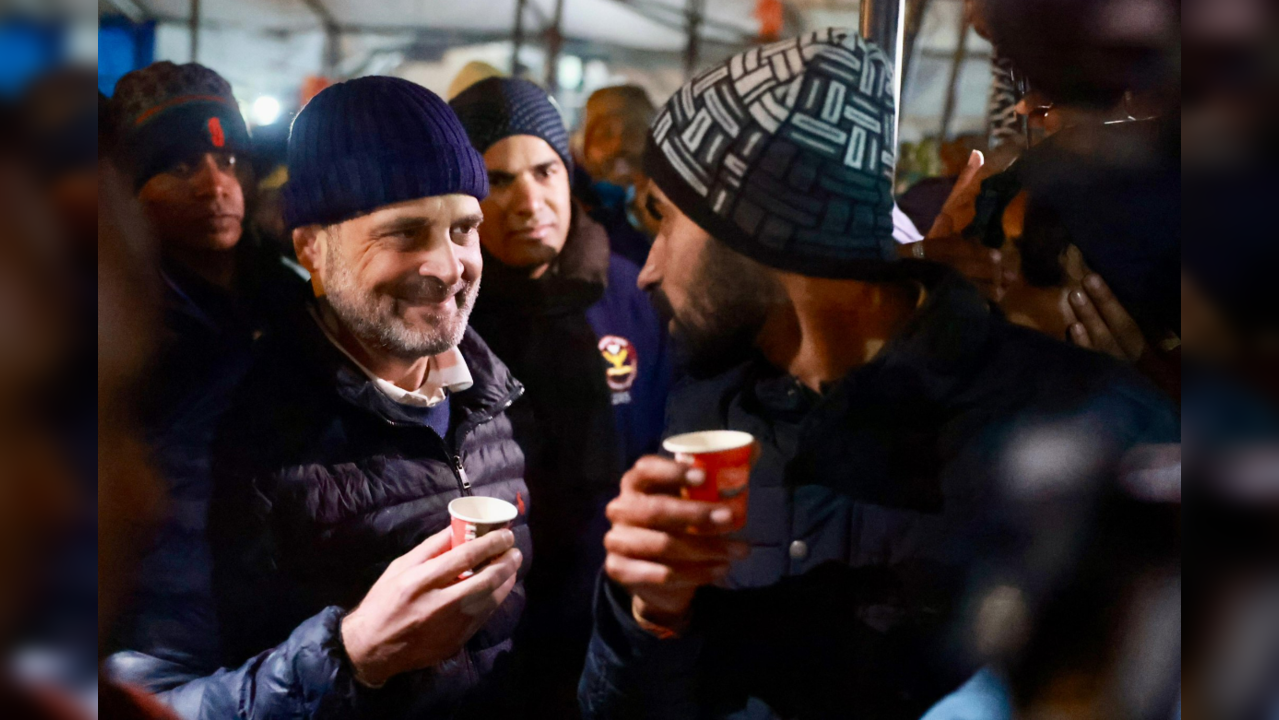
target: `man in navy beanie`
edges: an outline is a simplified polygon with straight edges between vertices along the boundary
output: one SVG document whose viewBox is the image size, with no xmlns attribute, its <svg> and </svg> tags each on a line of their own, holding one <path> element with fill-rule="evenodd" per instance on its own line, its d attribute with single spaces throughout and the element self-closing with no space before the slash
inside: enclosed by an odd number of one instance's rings
<svg viewBox="0 0 1279 720">
<path fill-rule="evenodd" d="M 1176 441 L 1177 427 L 1167 399 L 1118 362 L 1007 323 L 970 283 L 940 264 L 896 257 L 892 235 L 892 180 L 896 145 L 891 62 L 879 48 L 845 31 L 830 29 L 751 49 L 697 75 L 668 101 L 651 126 L 644 161 L 661 227 L 639 280 L 670 313 L 676 342 L 691 351 L 695 374 L 669 400 L 667 434 L 727 428 L 751 433 L 757 444 L 744 519 L 728 505 L 680 498 L 683 487 L 708 482 L 705 471 L 662 457 L 644 457 L 623 477 L 620 496 L 608 506 L 607 560 L 596 598 L 595 627 L 578 696 L 587 718 L 915 718 L 970 674 L 975 661 L 947 651 L 973 543 L 993 483 L 1023 481 L 1021 471 L 1036 468 L 1051 485 L 1059 433 L 1083 433 L 1098 462 L 1134 443 Z"/>
<path fill-rule="evenodd" d="M 186 675 L 169 677 L 165 699 L 186 718 L 421 718 L 486 713 L 511 700 L 500 679 L 524 602 L 522 570 L 531 551 L 525 513 L 530 502 L 523 478 L 523 459 L 505 412 L 523 388 L 466 323 L 480 282 L 479 203 L 489 191 L 484 167 L 453 112 L 433 93 L 404 79 L 368 77 L 333 85 L 316 96 L 294 120 L 288 148 L 289 178 L 282 201 L 299 260 L 311 274 L 310 289 L 299 288 L 293 321 L 261 342 L 257 356 L 219 430 L 213 463 L 216 483 L 210 518 L 219 654 L 186 660 Z M 508 526 L 451 549 L 449 502 L 473 495 L 509 501 L 514 518 Z"/>
<path fill-rule="evenodd" d="M 526 453 L 528 486 L 537 499 L 530 519 L 539 559 L 528 580 L 529 602 L 519 637 L 524 696 L 546 717 L 571 718 L 576 712 L 576 686 L 590 633 L 590 595 L 602 560 L 603 507 L 615 494 L 623 466 L 656 449 L 662 428 L 667 387 L 666 338 L 660 320 L 636 283 L 639 268 L 611 250 L 608 234 L 572 199 L 572 164 L 566 127 L 549 94 L 523 79 L 489 78 L 466 89 L 450 102 L 487 167 L 491 193 L 481 204 L 486 220 L 479 230 L 486 270 L 484 289 L 477 301 L 471 324 L 527 387 L 527 397 L 510 410 L 517 440 Z"/>
</svg>

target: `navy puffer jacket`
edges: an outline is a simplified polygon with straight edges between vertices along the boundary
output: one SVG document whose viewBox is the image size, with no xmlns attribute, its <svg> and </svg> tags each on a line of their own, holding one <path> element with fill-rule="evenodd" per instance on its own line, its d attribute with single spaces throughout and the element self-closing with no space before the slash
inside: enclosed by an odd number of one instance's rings
<svg viewBox="0 0 1279 720">
<path fill-rule="evenodd" d="M 449 432 L 442 438 L 420 416 L 388 399 L 326 339 L 313 319 L 301 312 L 295 325 L 265 341 L 222 424 L 214 450 L 215 491 L 209 523 L 214 562 L 213 584 L 218 616 L 218 657 L 192 659 L 193 667 L 151 666 L 147 657 L 132 657 L 136 672 L 123 674 L 156 690 L 185 718 L 373 718 L 466 716 L 512 700 L 504 690 L 506 658 L 524 603 L 523 577 L 532 562 L 531 544 L 525 518 L 529 500 L 523 477 L 524 462 L 505 412 L 524 390 L 473 330 L 459 344 L 474 380 L 473 388 L 451 395 Z M 515 590 L 459 654 L 431 669 L 399 675 L 375 691 L 356 684 L 341 644 L 340 618 L 357 604 L 390 562 L 448 525 L 447 502 L 471 494 L 501 497 L 522 509 L 512 528 L 525 559 Z M 113 659 L 116 671 L 128 670 L 127 656 Z"/>
</svg>

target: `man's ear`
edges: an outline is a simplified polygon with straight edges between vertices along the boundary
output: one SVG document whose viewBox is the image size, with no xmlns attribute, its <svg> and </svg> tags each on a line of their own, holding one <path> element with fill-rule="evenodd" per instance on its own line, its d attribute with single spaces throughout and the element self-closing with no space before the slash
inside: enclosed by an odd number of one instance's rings
<svg viewBox="0 0 1279 720">
<path fill-rule="evenodd" d="M 318 225 L 309 225 L 293 229 L 292 234 L 293 246 L 299 262 L 310 274 L 313 291 L 318 298 L 326 293 L 323 286 L 324 262 L 327 257 L 327 243 L 331 241 L 331 232 Z"/>
</svg>

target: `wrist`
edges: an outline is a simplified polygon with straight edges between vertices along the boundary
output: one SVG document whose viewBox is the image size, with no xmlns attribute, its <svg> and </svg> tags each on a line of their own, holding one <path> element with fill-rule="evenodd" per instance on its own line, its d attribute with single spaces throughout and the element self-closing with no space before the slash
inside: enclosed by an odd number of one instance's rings
<svg viewBox="0 0 1279 720">
<path fill-rule="evenodd" d="M 349 613 L 341 622 L 340 635 L 343 648 L 354 678 L 360 685 L 373 689 L 381 688 L 389 678 L 389 674 L 379 667 L 379 663 L 373 662 L 367 645 L 364 641 L 359 617 Z"/>
<path fill-rule="evenodd" d="M 687 631 L 691 623 L 691 608 L 686 606 L 682 611 L 676 612 L 659 611 L 651 607 L 640 598 L 636 596 L 632 598 L 631 609 L 632 617 L 643 630 L 661 639 L 666 639 L 678 637 Z"/>
</svg>

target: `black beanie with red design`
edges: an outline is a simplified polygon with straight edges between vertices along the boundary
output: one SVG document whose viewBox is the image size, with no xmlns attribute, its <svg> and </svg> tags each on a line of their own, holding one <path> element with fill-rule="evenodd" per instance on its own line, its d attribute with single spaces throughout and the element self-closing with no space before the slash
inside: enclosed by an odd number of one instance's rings
<svg viewBox="0 0 1279 720">
<path fill-rule="evenodd" d="M 165 61 L 128 73 L 118 82 L 110 102 L 112 124 L 117 134 L 119 155 L 124 167 L 134 179 L 135 189 L 140 189 L 147 181 L 177 164 L 208 152 L 248 153 L 251 148 L 249 133 L 228 82 L 213 70 L 195 63 L 179 65 Z"/>
</svg>

